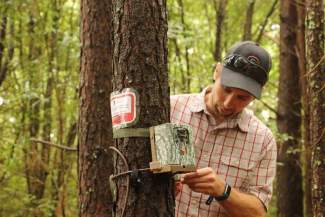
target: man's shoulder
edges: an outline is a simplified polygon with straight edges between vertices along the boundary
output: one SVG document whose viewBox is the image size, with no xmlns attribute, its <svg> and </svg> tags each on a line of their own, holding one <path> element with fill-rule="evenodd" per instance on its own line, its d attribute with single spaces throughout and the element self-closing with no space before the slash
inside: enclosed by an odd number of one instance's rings
<svg viewBox="0 0 325 217">
<path fill-rule="evenodd" d="M 189 103 L 187 102 L 191 102 L 200 94 L 194 93 L 190 94 L 185 94 L 171 95 L 170 97 L 171 105 L 179 104 L 183 104 L 182 105 Z"/>
<path fill-rule="evenodd" d="M 174 122 L 178 122 L 183 121 L 188 118 L 189 118 L 193 110 L 193 108 L 196 108 L 199 100 L 198 99 L 198 94 L 182 94 L 178 95 L 175 95 L 171 96 L 171 103 L 170 101 L 171 109 L 171 121 Z"/>
<path fill-rule="evenodd" d="M 185 99 L 191 97 L 195 97 L 200 93 L 189 93 L 187 94 L 179 94 L 171 95 L 170 98 L 173 99 Z"/>
<path fill-rule="evenodd" d="M 263 132 L 266 133 L 264 134 L 273 138 L 273 134 L 269 127 L 254 114 L 254 112 L 248 109 L 244 109 L 243 111 L 243 115 L 245 115 L 241 118 L 244 120 L 241 120 L 247 124 L 248 133 L 249 132 L 256 134 L 255 133 Z"/>
</svg>

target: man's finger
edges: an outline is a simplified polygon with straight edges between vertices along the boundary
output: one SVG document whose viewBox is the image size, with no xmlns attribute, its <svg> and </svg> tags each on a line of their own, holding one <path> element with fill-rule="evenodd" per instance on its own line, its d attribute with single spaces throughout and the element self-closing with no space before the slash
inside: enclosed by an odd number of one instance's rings
<svg viewBox="0 0 325 217">
<path fill-rule="evenodd" d="M 183 184 L 189 184 L 187 185 L 194 183 L 211 183 L 209 182 L 214 181 L 209 177 L 211 176 L 199 176 L 201 177 L 196 177 L 192 178 L 182 179 L 181 182 Z"/>
<path fill-rule="evenodd" d="M 213 172 L 214 171 L 210 168 L 201 168 L 203 169 L 199 169 L 195 172 L 188 173 L 184 174 L 182 178 L 185 180 L 188 179 L 197 178 L 208 175 L 209 174 Z"/>
</svg>

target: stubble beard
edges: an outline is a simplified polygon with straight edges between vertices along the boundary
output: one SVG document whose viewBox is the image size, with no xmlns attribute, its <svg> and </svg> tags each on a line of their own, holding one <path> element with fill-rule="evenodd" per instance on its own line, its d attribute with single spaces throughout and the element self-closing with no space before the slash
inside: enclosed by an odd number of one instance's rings
<svg viewBox="0 0 325 217">
<path fill-rule="evenodd" d="M 219 106 L 218 104 L 216 105 L 215 106 L 215 112 L 216 110 L 219 117 L 220 115 L 220 118 L 225 119 L 231 118 L 235 116 L 238 113 L 236 113 L 232 110 L 229 111 L 231 112 L 223 111 L 224 110 L 220 107 L 222 106 Z"/>
</svg>

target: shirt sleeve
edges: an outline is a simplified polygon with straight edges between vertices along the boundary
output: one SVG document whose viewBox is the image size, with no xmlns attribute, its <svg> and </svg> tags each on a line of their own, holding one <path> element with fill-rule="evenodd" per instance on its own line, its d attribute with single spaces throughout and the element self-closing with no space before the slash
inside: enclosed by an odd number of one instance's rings
<svg viewBox="0 0 325 217">
<path fill-rule="evenodd" d="M 249 177 L 248 182 L 248 186 L 249 186 L 247 190 L 250 194 L 254 195 L 259 198 L 264 205 L 267 210 L 269 203 L 271 199 L 273 187 L 272 185 L 274 178 L 276 174 L 276 164 L 277 148 L 275 140 L 271 132 L 269 132 L 264 141 L 264 144 L 260 161 L 257 164 L 250 172 L 248 176 Z"/>
</svg>

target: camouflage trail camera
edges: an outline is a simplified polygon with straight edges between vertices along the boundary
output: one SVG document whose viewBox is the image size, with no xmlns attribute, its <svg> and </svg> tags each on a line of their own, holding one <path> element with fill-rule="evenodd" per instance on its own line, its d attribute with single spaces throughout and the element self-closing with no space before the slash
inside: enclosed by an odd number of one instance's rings
<svg viewBox="0 0 325 217">
<path fill-rule="evenodd" d="M 195 171 L 195 155 L 192 140 L 192 130 L 189 125 L 181 124 L 166 123 L 161 125 L 155 126 L 150 128 L 151 151 L 152 155 L 152 162 L 150 162 L 150 169 L 155 173 L 161 173 L 165 172 L 180 173 Z"/>
</svg>

